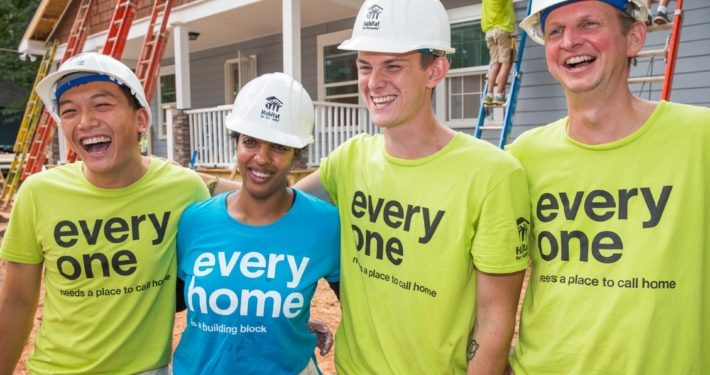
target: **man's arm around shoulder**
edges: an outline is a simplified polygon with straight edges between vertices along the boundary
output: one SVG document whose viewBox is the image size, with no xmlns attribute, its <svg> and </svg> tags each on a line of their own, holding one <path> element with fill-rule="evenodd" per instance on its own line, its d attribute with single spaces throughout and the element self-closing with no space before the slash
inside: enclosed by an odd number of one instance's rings
<svg viewBox="0 0 710 375">
<path fill-rule="evenodd" d="M 503 374 L 506 369 L 511 340 L 514 332 L 516 315 L 525 270 L 510 274 L 492 274 L 476 271 L 477 285 L 476 289 L 477 311 L 474 326 L 473 340 L 469 343 L 468 352 L 468 374 Z"/>
<path fill-rule="evenodd" d="M 295 185 L 295 188 L 315 196 L 327 202 L 332 204 L 333 202 L 330 196 L 323 186 L 321 181 L 320 170 L 316 170 L 307 176 L 298 181 Z"/>
<path fill-rule="evenodd" d="M 42 264 L 24 264 L 12 262 L 4 262 L 5 274 L 0 291 L 0 375 L 8 375 L 12 374 L 31 331 L 40 291 L 40 284 L 42 268 Z"/>
</svg>

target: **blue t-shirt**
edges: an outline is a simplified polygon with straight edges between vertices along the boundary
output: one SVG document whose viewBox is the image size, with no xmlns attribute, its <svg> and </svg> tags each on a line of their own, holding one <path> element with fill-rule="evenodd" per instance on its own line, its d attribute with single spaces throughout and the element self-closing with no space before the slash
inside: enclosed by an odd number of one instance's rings
<svg viewBox="0 0 710 375">
<path fill-rule="evenodd" d="M 324 277 L 331 282 L 339 282 L 339 221 L 336 207 L 294 189 L 297 197 L 292 208 L 275 223 L 263 226 L 246 225 L 232 218 L 227 211 L 227 193 L 188 207 L 180 220 L 178 231 L 178 276 L 185 281 L 184 297 L 188 308 L 186 327 L 173 358 L 174 374 L 231 374 L 236 373 L 283 374 L 295 374 L 304 369 L 312 356 L 316 343 L 316 336 L 308 331 L 309 309 L 319 279 Z"/>
</svg>

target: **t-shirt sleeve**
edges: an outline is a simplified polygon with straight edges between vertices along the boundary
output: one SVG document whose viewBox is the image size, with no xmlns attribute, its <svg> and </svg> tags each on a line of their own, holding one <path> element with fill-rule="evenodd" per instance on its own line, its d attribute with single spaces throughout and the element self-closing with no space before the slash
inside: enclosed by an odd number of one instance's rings
<svg viewBox="0 0 710 375">
<path fill-rule="evenodd" d="M 334 204 L 337 204 L 337 194 L 335 193 L 337 190 L 337 179 L 335 176 L 335 168 L 332 166 L 336 163 L 337 155 L 333 151 L 328 157 L 322 159 L 319 169 L 320 173 L 321 184 L 325 190 L 329 195 Z"/>
<path fill-rule="evenodd" d="M 36 186 L 28 179 L 20 188 L 16 196 L 9 223 L 3 238 L 0 250 L 0 258 L 9 261 L 27 264 L 38 264 L 44 261 L 44 257 L 41 245 L 37 235 L 35 218 L 36 213 L 33 190 Z"/>
<path fill-rule="evenodd" d="M 491 189 L 484 200 L 478 222 L 471 252 L 476 269 L 488 273 L 508 273 L 515 272 L 525 269 L 528 264 L 528 242 L 530 226 L 530 207 L 527 181 L 524 171 L 519 167 L 509 173 Z"/>
</svg>

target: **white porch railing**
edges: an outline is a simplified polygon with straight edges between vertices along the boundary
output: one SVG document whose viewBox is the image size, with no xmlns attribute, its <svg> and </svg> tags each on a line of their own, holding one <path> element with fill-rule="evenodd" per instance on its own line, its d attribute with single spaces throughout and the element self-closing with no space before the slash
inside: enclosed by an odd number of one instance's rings
<svg viewBox="0 0 710 375">
<path fill-rule="evenodd" d="M 377 127 L 370 121 L 370 117 L 366 107 L 352 104 L 347 104 L 327 102 L 314 102 L 315 110 L 314 143 L 309 146 L 308 166 L 316 166 L 320 164 L 321 159 L 327 156 L 338 146 L 353 136 L 364 133 L 373 134 L 379 131 Z"/>
<path fill-rule="evenodd" d="M 190 154 L 195 167 L 209 167 L 228 168 L 232 166 L 235 153 L 235 142 L 230 136 L 230 132 L 225 126 L 226 116 L 231 112 L 232 105 L 223 105 L 218 107 L 199 109 L 187 110 L 186 113 L 188 115 L 190 127 Z"/>
<path fill-rule="evenodd" d="M 308 166 L 317 166 L 322 158 L 326 156 L 346 140 L 358 134 L 379 132 L 377 127 L 371 123 L 366 107 L 357 105 L 323 102 L 315 102 L 315 111 L 314 143 L 309 146 Z M 235 143 L 229 136 L 230 131 L 224 126 L 226 117 L 232 108 L 230 104 L 216 107 L 190 110 L 186 111 L 189 118 L 190 130 L 190 155 L 195 155 L 194 162 L 195 167 L 210 167 L 227 168 L 232 166 L 235 150 Z"/>
</svg>

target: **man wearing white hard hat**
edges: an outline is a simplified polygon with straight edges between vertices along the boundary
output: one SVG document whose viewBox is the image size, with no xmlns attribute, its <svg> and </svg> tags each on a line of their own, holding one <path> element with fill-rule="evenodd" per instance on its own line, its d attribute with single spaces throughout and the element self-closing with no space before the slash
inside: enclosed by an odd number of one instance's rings
<svg viewBox="0 0 710 375">
<path fill-rule="evenodd" d="M 16 364 L 32 327 L 42 278 L 45 290 L 41 324 L 26 366 L 30 373 L 45 374 L 82 373 L 107 374 L 168 374 L 175 303 L 176 260 L 175 249 L 178 219 L 186 206 L 208 197 L 208 192 L 198 174 L 160 159 L 140 155 L 139 140 L 151 124 L 150 110 L 138 78 L 127 66 L 111 57 L 96 53 L 84 53 L 69 59 L 39 83 L 36 90 L 49 112 L 62 128 L 67 144 L 78 154 L 80 161 L 30 176 L 19 189 L 0 251 L 0 257 L 6 261 L 5 277 L 0 294 L 0 373 L 10 374 Z"/>
<path fill-rule="evenodd" d="M 297 184 L 337 204 L 342 222 L 341 283 L 342 322 L 336 333 L 335 359 L 338 372 L 346 374 L 438 374 L 501 373 L 505 368 L 524 270 L 528 264 L 527 231 L 529 204 L 524 172 L 513 157 L 488 143 L 454 131 L 437 121 L 432 108 L 432 91 L 445 78 L 450 65 L 445 55 L 452 52 L 449 19 L 441 2 L 433 0 L 368 0 L 362 5 L 351 36 L 339 48 L 358 51 L 357 66 L 360 93 L 369 110 L 372 121 L 383 131 L 381 135 L 360 135 L 348 141 L 323 160 L 320 170 Z"/>
<path fill-rule="evenodd" d="M 646 37 L 647 10 L 641 0 L 591 0 L 579 1 L 533 0 L 531 13 L 520 25 L 537 42 L 544 45 L 549 71 L 564 89 L 569 116 L 550 124 L 524 133 L 507 149 L 520 160 L 528 176 L 533 211 L 531 253 L 533 268 L 522 312 L 520 334 L 510 363 L 515 374 L 702 374 L 710 369 L 710 157 L 710 109 L 661 101 L 650 102 L 633 95 L 628 86 L 630 60 L 643 47 Z"/>
<path fill-rule="evenodd" d="M 178 277 L 184 281 L 187 308 L 186 327 L 174 356 L 174 374 L 305 374 L 319 374 L 313 350 L 318 340 L 308 327 L 311 301 L 319 280 L 325 278 L 337 294 L 340 265 L 340 230 L 337 210 L 332 205 L 288 186 L 288 173 L 298 156 L 312 140 L 314 109 L 310 96 L 297 81 L 283 73 L 264 74 L 251 81 L 240 90 L 226 124 L 236 137 L 236 161 L 242 180 L 241 189 L 189 206 L 180 220 L 178 235 Z"/>
</svg>

